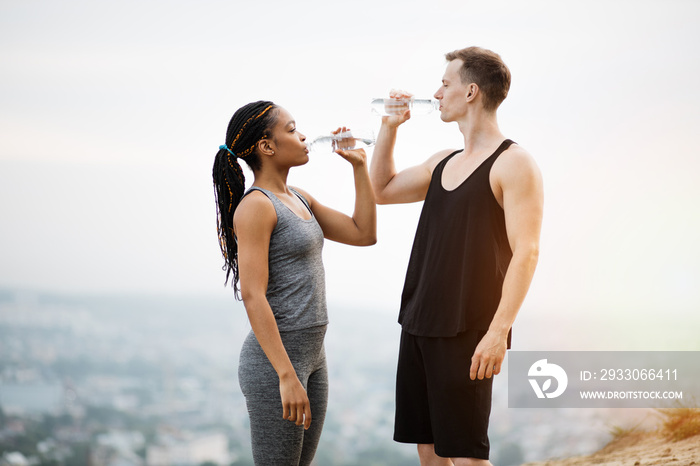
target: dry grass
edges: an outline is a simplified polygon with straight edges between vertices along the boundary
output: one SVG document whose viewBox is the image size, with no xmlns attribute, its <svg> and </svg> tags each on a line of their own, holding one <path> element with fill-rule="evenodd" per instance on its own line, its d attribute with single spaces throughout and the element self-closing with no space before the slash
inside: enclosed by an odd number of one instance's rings
<svg viewBox="0 0 700 466">
<path fill-rule="evenodd" d="M 608 430 L 613 439 L 602 449 L 590 455 L 557 460 L 527 463 L 522 466 L 589 466 L 593 464 L 604 466 L 613 466 L 639 464 L 661 466 L 700 465 L 700 409 L 695 401 L 687 405 L 676 404 L 669 408 L 655 409 L 654 411 L 658 416 L 655 430 L 648 430 L 642 426 L 644 420 L 632 427 L 624 427 L 614 426 Z"/>
<path fill-rule="evenodd" d="M 700 408 L 684 406 L 679 406 L 672 408 L 657 409 L 656 412 L 660 414 L 662 418 L 662 427 L 659 432 L 672 441 L 678 441 L 700 434 Z"/>
<path fill-rule="evenodd" d="M 692 402 L 684 404 L 677 401 L 671 408 L 658 408 L 654 409 L 661 419 L 661 426 L 653 432 L 673 441 L 679 441 L 700 434 L 700 407 L 694 399 Z M 640 421 L 640 423 L 631 427 L 612 426 L 609 430 L 613 443 L 631 435 L 650 431 L 641 428 L 643 421 Z"/>
</svg>

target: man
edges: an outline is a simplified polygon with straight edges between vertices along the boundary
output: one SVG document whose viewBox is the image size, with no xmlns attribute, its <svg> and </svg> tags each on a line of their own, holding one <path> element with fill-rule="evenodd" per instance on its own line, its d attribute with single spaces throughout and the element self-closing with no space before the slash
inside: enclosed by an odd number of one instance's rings
<svg viewBox="0 0 700 466">
<path fill-rule="evenodd" d="M 489 465 L 488 419 L 490 414 L 492 376 L 499 373 L 510 341 L 510 330 L 529 287 L 537 263 L 543 203 L 542 181 L 538 167 L 528 152 L 502 135 L 497 124 L 497 109 L 507 95 L 510 85 L 510 72 L 497 53 L 477 47 L 471 47 L 446 54 L 448 62 L 441 86 L 434 96 L 440 103 L 441 120 L 457 123 L 465 141 L 462 150 L 443 149 L 419 165 L 396 172 L 393 153 L 398 127 L 410 118 L 410 112 L 383 117 L 371 164 L 371 177 L 377 202 L 383 204 L 425 201 L 419 222 L 406 276 L 399 315 L 402 331 L 397 374 L 395 441 L 417 444 L 421 465 Z M 391 98 L 408 100 L 410 94 L 392 90 Z"/>
</svg>

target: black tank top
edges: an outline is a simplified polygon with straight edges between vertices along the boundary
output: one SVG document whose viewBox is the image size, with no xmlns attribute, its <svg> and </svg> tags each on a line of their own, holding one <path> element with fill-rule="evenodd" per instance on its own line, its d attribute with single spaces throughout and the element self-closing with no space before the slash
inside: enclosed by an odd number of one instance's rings
<svg viewBox="0 0 700 466">
<path fill-rule="evenodd" d="M 419 221 L 410 258 L 402 296 L 399 320 L 404 331 L 414 335 L 433 337 L 450 337 L 466 330 L 487 330 L 499 305 L 504 277 L 512 255 L 506 233 L 504 212 L 494 196 L 489 181 L 490 169 L 500 154 L 514 142 L 506 139 L 465 181 L 452 191 L 445 190 L 442 185 L 442 176 L 445 165 L 459 150 L 447 156 L 434 169 Z"/>
</svg>

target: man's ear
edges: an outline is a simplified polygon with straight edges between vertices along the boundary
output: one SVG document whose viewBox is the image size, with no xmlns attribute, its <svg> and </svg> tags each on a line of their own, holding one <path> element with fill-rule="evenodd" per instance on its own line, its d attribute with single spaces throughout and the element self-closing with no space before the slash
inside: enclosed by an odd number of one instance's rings
<svg viewBox="0 0 700 466">
<path fill-rule="evenodd" d="M 473 101 L 477 96 L 480 90 L 479 89 L 478 85 L 475 83 L 470 83 L 467 87 L 467 89 L 465 95 L 466 101 L 469 102 Z"/>
</svg>

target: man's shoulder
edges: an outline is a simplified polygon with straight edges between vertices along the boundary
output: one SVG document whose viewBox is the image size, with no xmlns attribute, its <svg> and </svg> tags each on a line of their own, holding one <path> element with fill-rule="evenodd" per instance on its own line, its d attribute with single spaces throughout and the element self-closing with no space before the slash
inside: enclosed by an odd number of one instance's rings
<svg viewBox="0 0 700 466">
<path fill-rule="evenodd" d="M 532 159 L 534 162 L 534 159 L 530 153 L 522 146 L 516 143 L 512 143 L 503 153 L 504 159 L 511 159 L 516 162 L 522 159 Z"/>
<path fill-rule="evenodd" d="M 524 148 L 518 144 L 514 143 L 509 146 L 498 158 L 494 164 L 494 170 L 499 173 L 515 175 L 522 174 L 524 175 L 538 170 L 537 164 L 534 157 Z"/>
<path fill-rule="evenodd" d="M 452 154 L 460 150 L 461 149 L 442 149 L 434 154 L 426 160 L 425 163 L 431 174 L 438 164 L 446 158 Z"/>
<path fill-rule="evenodd" d="M 493 165 L 492 172 L 493 179 L 500 190 L 511 189 L 519 190 L 522 189 L 539 191 L 542 183 L 542 175 L 534 157 L 525 149 L 521 146 L 517 144 L 512 144 L 509 148 L 502 153 Z"/>
</svg>

